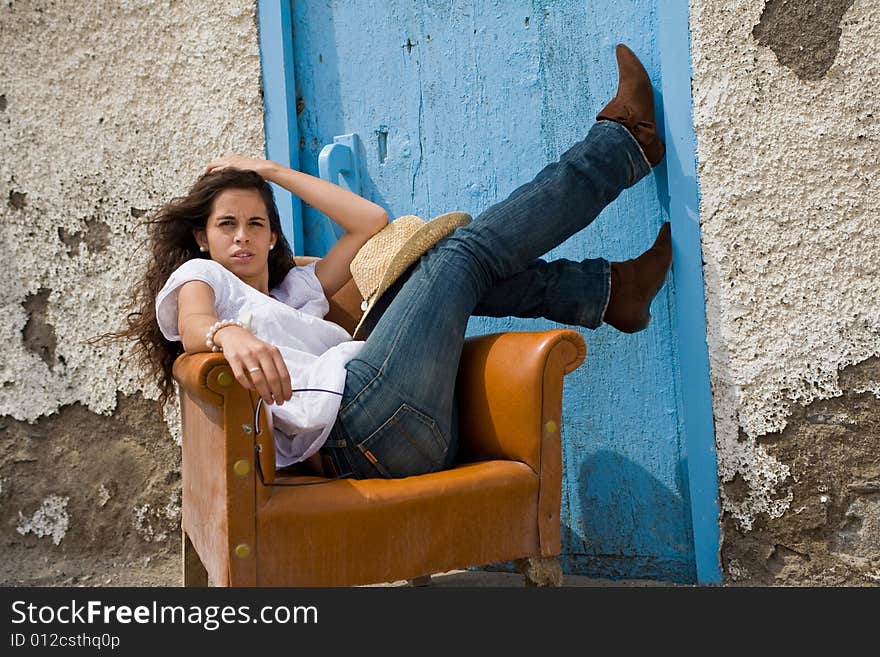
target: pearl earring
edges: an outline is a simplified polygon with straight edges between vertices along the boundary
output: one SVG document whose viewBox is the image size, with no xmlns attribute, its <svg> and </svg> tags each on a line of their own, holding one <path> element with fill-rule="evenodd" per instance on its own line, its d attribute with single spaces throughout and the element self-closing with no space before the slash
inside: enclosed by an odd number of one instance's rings
<svg viewBox="0 0 880 657">
<path fill-rule="evenodd" d="M 271 244 L 269 248 L 271 251 L 274 247 L 274 244 Z"/>
<path fill-rule="evenodd" d="M 199 247 L 201 252 L 207 252 L 207 248 L 203 246 L 201 246 Z"/>
</svg>

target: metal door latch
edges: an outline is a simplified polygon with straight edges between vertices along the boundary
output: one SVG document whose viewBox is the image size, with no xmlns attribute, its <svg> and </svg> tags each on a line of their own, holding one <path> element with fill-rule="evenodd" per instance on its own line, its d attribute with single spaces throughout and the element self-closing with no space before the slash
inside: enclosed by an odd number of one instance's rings
<svg viewBox="0 0 880 657">
<path fill-rule="evenodd" d="M 351 133 L 334 137 L 333 143 L 325 145 L 320 152 L 318 158 L 319 177 L 342 187 L 362 197 L 362 183 L 360 159 L 360 137 L 355 133 Z M 338 238 L 343 234 L 344 230 L 334 222 L 330 221 Z"/>
</svg>

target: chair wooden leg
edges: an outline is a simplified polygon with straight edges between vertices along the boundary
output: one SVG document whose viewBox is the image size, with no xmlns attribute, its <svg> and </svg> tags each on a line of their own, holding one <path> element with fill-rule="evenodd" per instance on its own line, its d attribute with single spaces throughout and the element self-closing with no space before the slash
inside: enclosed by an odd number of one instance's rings
<svg viewBox="0 0 880 657">
<path fill-rule="evenodd" d="M 407 580 L 410 587 L 416 587 L 429 586 L 431 583 L 431 574 L 426 575 Z"/>
<path fill-rule="evenodd" d="M 195 549 L 185 531 L 182 529 L 182 563 L 183 587 L 206 587 L 209 585 L 208 580 L 208 574 L 201 561 Z"/>
<path fill-rule="evenodd" d="M 524 575 L 526 587 L 561 587 L 563 582 L 563 573 L 558 557 L 551 556 L 549 557 L 531 557 L 515 560 L 514 564 L 518 572 Z"/>
</svg>

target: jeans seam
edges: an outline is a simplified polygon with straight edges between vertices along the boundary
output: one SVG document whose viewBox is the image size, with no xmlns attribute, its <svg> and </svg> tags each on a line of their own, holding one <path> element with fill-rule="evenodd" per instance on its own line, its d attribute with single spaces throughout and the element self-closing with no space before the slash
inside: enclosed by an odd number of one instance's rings
<svg viewBox="0 0 880 657">
<path fill-rule="evenodd" d="M 387 369 L 388 362 L 394 354 L 406 328 L 409 320 L 417 304 L 413 303 L 409 305 L 399 323 L 392 342 L 380 367 L 380 373 Z M 424 277 L 420 284 L 424 286 L 428 284 L 434 284 L 434 279 L 428 279 Z M 388 307 L 398 299 L 395 298 Z M 410 278 L 407 282 L 408 284 L 412 279 Z"/>
<path fill-rule="evenodd" d="M 445 438 L 436 420 L 430 415 L 420 410 L 412 404 L 404 401 L 400 406 L 404 406 L 428 428 L 438 447 L 444 451 L 448 450 L 449 444 L 445 442 Z"/>
<path fill-rule="evenodd" d="M 329 451 L 329 455 L 334 467 L 341 476 L 354 476 L 355 472 L 348 459 L 342 452 L 342 450 L 334 449 Z M 343 461 L 346 467 L 341 467 Z"/>
<path fill-rule="evenodd" d="M 364 391 L 368 388 L 380 377 L 382 373 L 381 367 L 378 372 L 360 389 L 356 395 L 343 406 L 339 408 L 338 414 L 341 414 L 347 409 L 361 396 Z"/>
<path fill-rule="evenodd" d="M 362 446 L 374 435 L 381 430 L 385 432 L 393 430 L 399 432 L 422 457 L 425 462 L 430 464 L 433 469 L 438 467 L 437 461 L 442 464 L 450 447 L 445 441 L 442 432 L 434 419 L 429 415 L 420 411 L 409 403 L 402 401 L 395 411 L 378 427 L 366 438 L 354 445 L 365 455 L 369 450 Z M 430 440 L 434 447 L 441 453 L 436 462 L 430 453 L 432 447 L 428 446 L 428 454 L 419 446 L 424 444 L 417 440 L 405 429 L 403 420 L 408 413 L 430 433 Z M 394 477 L 384 462 L 374 455 L 376 462 L 368 458 L 370 465 L 384 477 Z"/>
<path fill-rule="evenodd" d="M 652 166 L 649 161 L 644 151 L 635 136 L 623 125 L 615 121 L 612 121 L 608 119 L 602 119 L 597 122 L 603 122 L 619 126 L 619 130 L 623 131 L 638 150 L 645 165 L 647 170 L 644 175 L 651 170 Z M 638 180 L 643 176 L 638 176 Z"/>
</svg>

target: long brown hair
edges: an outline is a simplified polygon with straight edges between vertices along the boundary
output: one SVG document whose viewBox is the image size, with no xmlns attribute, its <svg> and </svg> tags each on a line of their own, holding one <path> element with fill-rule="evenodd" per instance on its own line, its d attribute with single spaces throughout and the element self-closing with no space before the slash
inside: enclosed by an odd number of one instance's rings
<svg viewBox="0 0 880 657">
<path fill-rule="evenodd" d="M 194 229 L 205 229 L 216 198 L 222 191 L 229 189 L 253 189 L 259 192 L 266 206 L 271 230 L 276 234 L 275 247 L 268 253 L 269 289 L 278 285 L 294 265 L 292 251 L 282 231 L 279 214 L 269 184 L 258 174 L 252 171 L 227 168 L 200 177 L 185 196 L 172 199 L 146 220 L 152 252 L 144 278 L 134 286 L 125 330 L 101 337 L 112 339 L 133 339 L 137 342 L 135 352 L 136 362 L 147 370 L 160 386 L 162 404 L 173 394 L 172 366 L 175 360 L 183 351 L 182 342 L 170 342 L 161 334 L 156 317 L 155 300 L 171 273 L 185 262 L 194 258 L 209 259 L 208 253 L 201 252 L 193 234 Z"/>
</svg>

